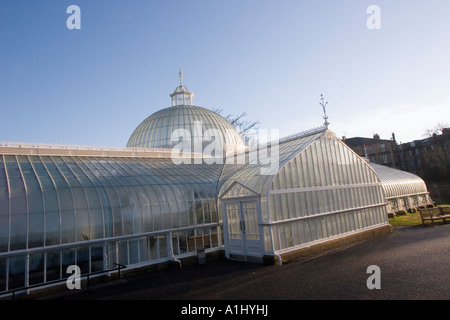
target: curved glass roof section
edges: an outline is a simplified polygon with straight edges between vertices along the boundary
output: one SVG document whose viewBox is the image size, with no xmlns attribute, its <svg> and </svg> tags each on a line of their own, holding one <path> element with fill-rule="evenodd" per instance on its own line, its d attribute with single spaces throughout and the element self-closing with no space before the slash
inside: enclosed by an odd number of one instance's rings
<svg viewBox="0 0 450 320">
<path fill-rule="evenodd" d="M 202 149 L 211 142 L 205 140 L 203 136 L 206 131 L 210 129 L 217 130 L 222 137 L 222 141 L 223 145 L 231 145 L 244 147 L 245 145 L 241 137 L 235 128 L 225 118 L 210 110 L 202 107 L 189 105 L 179 105 L 159 110 L 147 118 L 135 129 L 128 142 L 126 147 L 151 148 L 172 148 L 181 142 L 178 139 L 172 140 L 172 134 L 177 139 L 176 129 L 186 130 L 190 136 L 192 151 L 199 140 L 202 141 Z M 201 130 L 197 129 L 201 126 Z"/>
<path fill-rule="evenodd" d="M 424 194 L 428 194 L 427 188 L 425 182 L 418 176 L 414 174 L 389 167 L 369 162 L 368 164 L 375 170 L 380 179 L 386 195 L 386 199 L 413 195 Z"/>
<path fill-rule="evenodd" d="M 0 155 L 0 252 L 64 244 L 129 235 L 136 235 L 181 227 L 200 226 L 219 221 L 218 211 L 215 205 L 217 182 L 222 169 L 222 165 L 184 164 L 176 165 L 169 159 L 119 157 L 115 158 L 93 157 Z"/>
</svg>

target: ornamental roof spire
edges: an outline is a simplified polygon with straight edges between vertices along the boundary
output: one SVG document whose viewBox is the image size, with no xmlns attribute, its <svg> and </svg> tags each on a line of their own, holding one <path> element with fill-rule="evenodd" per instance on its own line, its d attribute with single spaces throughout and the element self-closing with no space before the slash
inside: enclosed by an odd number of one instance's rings
<svg viewBox="0 0 450 320">
<path fill-rule="evenodd" d="M 321 100 L 320 98 L 321 102 L 319 104 L 321 105 L 323 109 L 324 117 L 323 117 L 325 121 L 324 123 L 324 127 L 325 126 L 327 130 L 330 123 L 328 121 L 328 117 L 326 111 L 326 107 L 328 103 L 329 102 L 324 102 L 324 98 L 322 93 L 321 96 Z"/>
<path fill-rule="evenodd" d="M 180 86 L 183 86 L 182 82 L 183 78 L 182 68 L 180 67 L 179 75 L 180 81 Z"/>
<path fill-rule="evenodd" d="M 186 87 L 183 84 L 183 73 L 181 68 L 180 66 L 179 72 L 180 84 L 174 91 L 170 96 L 171 96 L 172 100 L 172 105 L 173 107 L 183 105 L 193 105 L 193 98 L 194 94 L 193 93 L 188 91 Z"/>
</svg>

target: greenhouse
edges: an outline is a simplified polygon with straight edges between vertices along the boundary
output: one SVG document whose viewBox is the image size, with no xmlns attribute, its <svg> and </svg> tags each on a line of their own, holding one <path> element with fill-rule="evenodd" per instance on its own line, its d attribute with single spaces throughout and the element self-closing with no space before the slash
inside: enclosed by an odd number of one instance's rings
<svg viewBox="0 0 450 320">
<path fill-rule="evenodd" d="M 191 93 L 182 84 L 180 75 L 180 85 L 172 95 L 172 106 L 156 112 L 141 123 L 131 135 L 127 147 L 109 148 L 77 146 L 0 143 L 0 292 L 67 278 L 67 266 L 76 264 L 83 274 L 110 269 L 117 263 L 133 268 L 172 262 L 179 264 L 196 258 L 202 252 L 211 257 L 223 254 L 228 258 L 255 262 L 276 261 L 281 262 L 292 254 L 311 247 L 350 237 L 390 231 L 386 205 L 420 205 L 427 196 L 426 187 L 411 175 L 367 163 L 336 137 L 326 125 L 287 138 L 251 147 L 245 146 L 237 131 L 221 116 L 205 108 L 194 106 Z M 203 153 L 192 148 L 200 142 Z M 227 153 L 218 158 L 220 149 L 226 149 Z M 212 145 L 215 152 L 204 153 Z M 182 152 L 182 161 L 174 161 Z"/>
<path fill-rule="evenodd" d="M 274 256 L 281 260 L 283 254 L 326 241 L 373 229 L 386 227 L 388 223 L 384 191 L 376 174 L 370 166 L 324 127 L 289 138 L 275 146 L 279 155 L 279 169 L 271 175 L 261 175 L 261 163 L 269 163 L 261 159 L 259 164 L 226 165 L 221 180 L 221 188 L 219 194 L 224 225 L 225 249 L 227 256 L 249 260 L 258 260 L 266 256 Z M 269 155 L 273 146 L 267 146 L 269 151 L 262 154 Z"/>
<path fill-rule="evenodd" d="M 83 274 L 113 267 L 113 263 L 136 266 L 143 263 L 173 260 L 175 256 L 196 252 L 199 247 L 211 249 L 220 247 L 220 221 L 216 203 L 216 187 L 221 168 L 214 165 L 174 165 L 170 158 L 100 157 L 93 156 L 85 157 L 17 155 L 2 155 L 0 162 L 0 291 L 67 277 L 65 270 L 74 263 L 80 267 Z"/>
<path fill-rule="evenodd" d="M 429 195 L 425 182 L 418 176 L 414 174 L 389 167 L 369 162 L 369 165 L 375 170 L 381 181 L 386 196 L 388 213 L 395 213 L 399 211 L 415 209 L 415 208 L 427 206 L 433 204 L 433 202 Z"/>
</svg>

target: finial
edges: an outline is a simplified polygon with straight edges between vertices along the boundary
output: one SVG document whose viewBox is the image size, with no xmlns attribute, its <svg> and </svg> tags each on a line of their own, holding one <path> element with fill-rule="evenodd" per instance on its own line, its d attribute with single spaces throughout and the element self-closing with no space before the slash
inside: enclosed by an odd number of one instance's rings
<svg viewBox="0 0 450 320">
<path fill-rule="evenodd" d="M 182 68 L 180 67 L 179 75 L 180 81 L 180 86 L 182 86 L 182 82 L 183 78 Z"/>
<path fill-rule="evenodd" d="M 183 84 L 183 74 L 182 69 L 180 66 L 179 71 L 180 84 L 179 86 L 175 88 L 174 92 L 170 95 L 172 99 L 172 106 L 189 105 L 193 105 L 193 93 L 188 91 L 186 87 Z"/>
<path fill-rule="evenodd" d="M 324 114 L 324 117 L 323 117 L 325 121 L 324 124 L 326 128 L 327 130 L 328 128 L 329 123 L 328 121 L 328 117 L 326 113 L 326 107 L 328 103 L 329 102 L 325 102 L 324 104 L 324 98 L 322 93 L 321 96 L 321 100 L 320 98 L 321 102 L 319 104 L 322 106 Z"/>
</svg>

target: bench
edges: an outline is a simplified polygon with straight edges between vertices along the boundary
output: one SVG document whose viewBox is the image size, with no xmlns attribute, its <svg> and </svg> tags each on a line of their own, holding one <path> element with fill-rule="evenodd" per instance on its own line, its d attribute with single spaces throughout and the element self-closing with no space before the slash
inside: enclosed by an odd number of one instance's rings
<svg viewBox="0 0 450 320">
<path fill-rule="evenodd" d="M 418 209 L 421 217 L 423 227 L 425 225 L 425 221 L 430 221 L 431 226 L 434 226 L 434 221 L 438 220 L 442 220 L 445 224 L 447 221 L 445 220 L 449 219 L 450 221 L 450 208 L 446 207 L 435 207 L 431 208 L 420 208 Z"/>
</svg>

